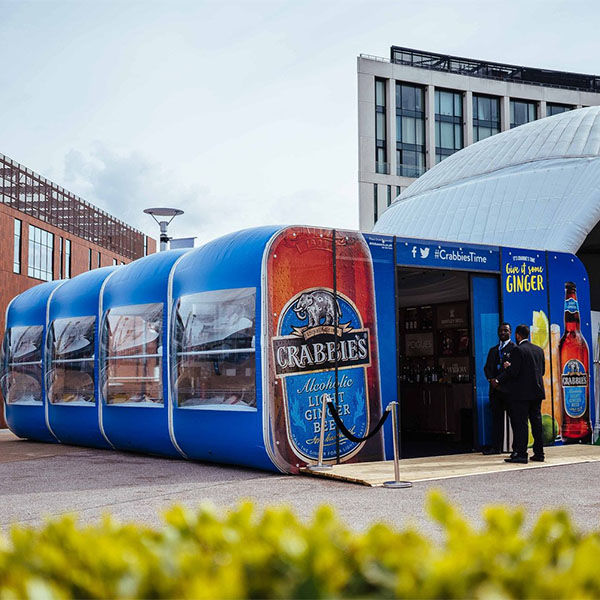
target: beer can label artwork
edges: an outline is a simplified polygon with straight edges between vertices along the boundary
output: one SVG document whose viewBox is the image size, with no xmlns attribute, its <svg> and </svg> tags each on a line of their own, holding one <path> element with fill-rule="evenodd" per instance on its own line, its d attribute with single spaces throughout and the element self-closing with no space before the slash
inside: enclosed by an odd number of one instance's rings
<svg viewBox="0 0 600 600">
<path fill-rule="evenodd" d="M 576 299 L 572 298 L 568 298 L 565 302 L 565 311 L 571 313 L 579 313 L 579 307 L 578 302 Z"/>
<path fill-rule="evenodd" d="M 585 368 L 582 362 L 576 359 L 571 359 L 566 362 L 563 369 L 562 378 L 562 383 L 564 398 L 564 406 L 565 410 L 570 417 L 575 418 L 581 417 L 585 413 L 586 405 L 588 378 Z"/>
<path fill-rule="evenodd" d="M 365 328 L 359 311 L 349 298 L 323 287 L 306 289 L 294 296 L 283 309 L 277 327 L 277 336 L 272 339 L 272 346 L 276 377 L 282 382 L 288 436 L 292 449 L 300 458 L 312 461 L 318 458 L 321 429 L 321 413 L 324 394 L 328 394 L 335 402 L 336 375 L 335 370 L 337 364 L 337 411 L 348 430 L 358 437 L 363 437 L 369 430 L 368 390 L 366 369 L 370 364 L 370 349 L 369 330 Z M 336 427 L 332 415 L 326 415 L 323 455 L 325 459 L 336 458 L 338 450 Z M 360 449 L 361 444 L 349 440 L 339 433 L 339 457 L 348 457 Z"/>
</svg>

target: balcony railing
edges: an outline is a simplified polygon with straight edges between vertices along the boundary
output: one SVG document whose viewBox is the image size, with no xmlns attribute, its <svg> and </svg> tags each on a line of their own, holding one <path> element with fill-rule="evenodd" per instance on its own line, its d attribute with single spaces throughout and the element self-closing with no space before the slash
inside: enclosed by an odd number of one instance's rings
<svg viewBox="0 0 600 600">
<path fill-rule="evenodd" d="M 400 164 L 401 165 L 397 165 L 397 176 L 416 178 L 420 177 L 425 171 L 425 168 L 417 166 Z"/>
</svg>

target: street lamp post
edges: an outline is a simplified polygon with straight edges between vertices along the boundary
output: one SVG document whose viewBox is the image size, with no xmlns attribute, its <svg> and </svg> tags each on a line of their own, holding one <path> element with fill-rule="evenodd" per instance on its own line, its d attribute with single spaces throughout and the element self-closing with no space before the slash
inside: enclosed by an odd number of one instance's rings
<svg viewBox="0 0 600 600">
<path fill-rule="evenodd" d="M 156 208 L 148 208 L 144 210 L 144 213 L 151 215 L 160 227 L 160 251 L 164 251 L 168 249 L 168 244 L 171 238 L 167 235 L 168 226 L 176 216 L 184 214 L 184 210 L 172 208 L 158 207 Z"/>
</svg>

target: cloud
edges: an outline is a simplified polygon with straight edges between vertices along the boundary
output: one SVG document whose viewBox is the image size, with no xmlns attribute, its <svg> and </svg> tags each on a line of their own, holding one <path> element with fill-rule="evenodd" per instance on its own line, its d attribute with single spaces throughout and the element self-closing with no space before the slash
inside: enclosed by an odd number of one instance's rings
<svg viewBox="0 0 600 600">
<path fill-rule="evenodd" d="M 196 228 L 200 224 L 201 208 L 210 196 L 209 189 L 195 185 L 187 185 L 175 174 L 138 151 L 127 153 L 120 153 L 112 150 L 100 142 L 95 142 L 89 151 L 85 152 L 74 149 L 68 152 L 64 161 L 64 179 L 68 187 L 86 200 L 94 204 L 118 218 L 154 237 L 158 236 L 157 229 L 150 216 L 143 213 L 144 208 L 162 206 L 181 208 L 186 212 L 185 217 L 172 226 L 172 234 L 178 237 L 197 235 Z M 181 229 L 185 232 L 180 234 L 177 229 Z M 207 222 L 201 229 L 209 225 Z"/>
<path fill-rule="evenodd" d="M 296 189 L 287 193 L 273 192 L 267 184 L 263 189 L 246 189 L 238 182 L 225 182 L 222 189 L 192 184 L 181 173 L 170 170 L 138 151 L 126 153 L 114 151 L 101 142 L 95 142 L 88 151 L 72 150 L 65 155 L 63 180 L 66 186 L 86 200 L 153 237 L 158 237 L 158 229 L 150 217 L 142 212 L 144 208 L 162 206 L 181 208 L 186 214 L 175 219 L 168 232 L 174 237 L 197 237 L 197 245 L 229 232 L 250 227 L 268 224 L 302 224 L 332 226 L 346 226 L 332 202 L 332 194 L 324 190 L 310 189 Z M 352 206 L 352 216 L 356 209 Z"/>
</svg>

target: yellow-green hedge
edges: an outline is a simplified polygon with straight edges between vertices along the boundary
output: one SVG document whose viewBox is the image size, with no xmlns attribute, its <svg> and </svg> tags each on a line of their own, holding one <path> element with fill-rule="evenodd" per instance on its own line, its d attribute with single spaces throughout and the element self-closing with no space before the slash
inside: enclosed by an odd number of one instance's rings
<svg viewBox="0 0 600 600">
<path fill-rule="evenodd" d="M 467 598 L 553 598 L 600 597 L 600 534 L 576 531 L 565 511 L 545 512 L 526 534 L 523 530 L 523 512 L 491 507 L 484 512 L 484 525 L 479 531 L 468 524 L 440 494 L 430 495 L 428 510 L 446 533 L 443 543 L 435 543 L 417 531 L 409 529 L 399 531 L 380 523 L 359 534 L 339 522 L 329 506 L 319 508 L 309 523 L 301 523 L 289 508 L 269 508 L 259 515 L 249 502 L 222 516 L 208 506 L 193 512 L 178 506 L 167 512 L 165 526 L 156 530 L 132 524 L 122 525 L 107 517 L 99 525 L 81 526 L 71 516 L 55 520 L 38 529 L 16 526 L 0 542 L 0 598 L 341 598 L 350 597 Z"/>
</svg>

